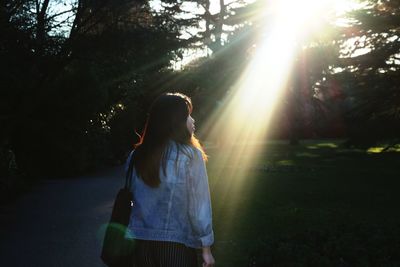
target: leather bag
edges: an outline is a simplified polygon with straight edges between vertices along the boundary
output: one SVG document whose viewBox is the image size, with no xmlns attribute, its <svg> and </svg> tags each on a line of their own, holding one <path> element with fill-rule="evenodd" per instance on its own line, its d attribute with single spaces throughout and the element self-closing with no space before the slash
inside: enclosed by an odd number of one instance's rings
<svg viewBox="0 0 400 267">
<path fill-rule="evenodd" d="M 124 187 L 119 190 L 114 203 L 110 221 L 106 228 L 101 255 L 101 258 L 106 265 L 110 267 L 125 267 L 132 266 L 134 261 L 134 239 L 125 237 L 130 218 L 132 206 L 133 194 L 131 190 L 133 163 L 133 154 L 130 161 L 128 170 L 126 174 Z"/>
</svg>

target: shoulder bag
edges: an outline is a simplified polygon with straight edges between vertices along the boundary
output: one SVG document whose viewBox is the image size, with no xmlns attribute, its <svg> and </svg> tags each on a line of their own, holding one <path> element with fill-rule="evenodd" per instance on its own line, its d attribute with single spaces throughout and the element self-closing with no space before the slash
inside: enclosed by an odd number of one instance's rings
<svg viewBox="0 0 400 267">
<path fill-rule="evenodd" d="M 131 213 L 133 194 L 131 190 L 133 166 L 133 154 L 132 154 L 128 170 L 126 174 L 124 187 L 119 190 L 115 200 L 110 220 L 107 226 L 102 247 L 101 258 L 106 265 L 110 267 L 123 267 L 132 266 L 134 261 L 134 239 L 125 237 Z"/>
</svg>

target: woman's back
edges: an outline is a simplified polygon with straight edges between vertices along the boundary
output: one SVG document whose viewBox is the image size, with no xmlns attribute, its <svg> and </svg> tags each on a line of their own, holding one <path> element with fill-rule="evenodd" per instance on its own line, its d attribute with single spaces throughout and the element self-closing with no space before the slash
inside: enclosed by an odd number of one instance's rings
<svg viewBox="0 0 400 267">
<path fill-rule="evenodd" d="M 189 247 L 198 248 L 211 245 L 213 242 L 211 207 L 210 196 L 208 188 L 208 181 L 203 158 L 201 152 L 195 148 L 188 145 L 182 145 L 171 141 L 164 152 L 165 162 L 165 167 L 160 165 L 160 185 L 157 187 L 149 187 L 137 174 L 135 170 L 133 174 L 133 182 L 134 204 L 132 211 L 132 216 L 129 227 L 130 233 L 135 239 L 167 241 L 182 243 Z"/>
</svg>

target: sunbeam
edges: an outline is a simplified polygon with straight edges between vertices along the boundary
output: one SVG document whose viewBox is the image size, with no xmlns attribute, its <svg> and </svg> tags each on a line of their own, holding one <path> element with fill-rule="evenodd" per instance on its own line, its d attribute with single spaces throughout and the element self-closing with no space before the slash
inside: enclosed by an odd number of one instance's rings
<svg viewBox="0 0 400 267">
<path fill-rule="evenodd" d="M 279 104 L 283 89 L 287 87 L 292 67 L 302 43 L 311 32 L 322 31 L 322 20 L 326 20 L 328 13 L 332 15 L 331 19 L 337 14 L 352 8 L 352 1 L 308 0 L 301 1 L 278 0 L 276 1 L 267 1 L 264 12 L 267 23 L 261 28 L 252 59 L 227 96 L 224 102 L 223 108 L 211 116 L 209 121 L 204 128 L 208 129 L 208 133 L 202 133 L 210 140 L 221 140 L 217 143 L 218 149 L 217 157 L 213 159 L 218 168 L 215 172 L 216 178 L 225 177 L 221 182 L 227 186 L 220 196 L 226 199 L 230 206 L 236 207 L 239 202 L 243 202 L 243 191 L 249 192 L 248 188 L 252 184 L 249 180 L 249 171 L 257 167 L 260 158 L 259 154 L 264 152 L 260 143 L 265 142 L 268 131 L 274 127 L 271 123 L 273 115 Z M 223 227 L 227 232 L 230 228 L 229 223 Z M 232 218 L 227 217 L 226 222 L 232 222 Z"/>
</svg>

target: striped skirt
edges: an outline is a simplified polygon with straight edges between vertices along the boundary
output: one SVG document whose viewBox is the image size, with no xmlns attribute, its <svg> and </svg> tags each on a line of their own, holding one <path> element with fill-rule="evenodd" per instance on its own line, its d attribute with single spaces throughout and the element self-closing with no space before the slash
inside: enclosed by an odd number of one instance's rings
<svg viewBox="0 0 400 267">
<path fill-rule="evenodd" d="M 198 267 L 197 253 L 196 249 L 187 247 L 184 245 L 179 243 L 163 241 L 136 240 L 135 263 L 132 265 L 135 267 Z"/>
</svg>

